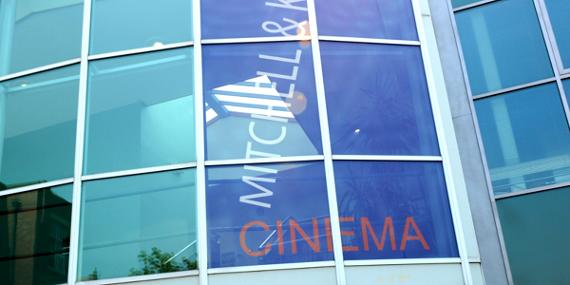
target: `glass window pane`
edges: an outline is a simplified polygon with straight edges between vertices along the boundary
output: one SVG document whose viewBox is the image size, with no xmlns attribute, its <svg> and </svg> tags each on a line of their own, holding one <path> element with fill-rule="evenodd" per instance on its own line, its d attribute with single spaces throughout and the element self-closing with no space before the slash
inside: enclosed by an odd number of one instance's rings
<svg viewBox="0 0 570 285">
<path fill-rule="evenodd" d="M 533 0 L 520 0 L 518 1 L 497 1 L 481 6 L 456 13 L 457 25 L 461 40 L 466 65 L 472 91 L 474 95 L 527 83 L 554 76 L 537 16 Z"/>
<path fill-rule="evenodd" d="M 204 81 L 207 160 L 287 156 L 313 155 L 322 153 L 311 47 L 308 42 L 285 42 L 281 43 L 226 45 L 204 46 Z"/>
<path fill-rule="evenodd" d="M 158 2 L 150 0 L 93 0 L 91 31 L 91 54 L 96 54 L 129 49 L 162 45 L 192 40 L 192 1 L 184 0 L 162 0 Z"/>
<path fill-rule="evenodd" d="M 83 0 L 37 1 L 2 0 L 0 4 L 0 76 L 11 73 L 75 58 L 80 58 L 83 6 Z"/>
<path fill-rule="evenodd" d="M 196 221 L 195 206 L 195 170 L 189 170 L 166 172 L 86 182 L 83 189 L 82 222 L 80 239 L 79 280 L 93 280 L 109 278 L 190 270 L 197 269 Z"/>
<path fill-rule="evenodd" d="M 497 200 L 497 206 L 501 222 L 511 270 L 515 284 L 520 285 L 549 284 L 566 284 L 570 278 L 568 267 L 570 260 L 568 238 L 570 234 L 570 229 L 565 223 L 570 220 L 570 187 L 505 199 Z"/>
<path fill-rule="evenodd" d="M 334 163 L 336 187 L 345 260 L 413 258 L 448 257 L 457 257 L 458 254 L 442 167 L 440 163 L 432 162 L 374 162 L 338 161 Z"/>
<path fill-rule="evenodd" d="M 321 43 L 323 68 L 333 154 L 419 155 L 438 155 L 439 151 L 420 51 L 418 47 L 327 42 Z"/>
<path fill-rule="evenodd" d="M 517 191 L 559 183 L 570 180 L 570 133 L 557 88 L 556 84 L 548 84 L 479 100 L 475 102 L 481 132 L 495 193 L 500 194 Z"/>
<path fill-rule="evenodd" d="M 566 96 L 568 102 L 570 103 L 570 79 L 567 79 L 562 81 L 563 83 L 563 87 L 565 92 L 565 96 Z"/>
<path fill-rule="evenodd" d="M 10 188 L 53 180 L 72 177 L 74 163 L 79 67 L 75 65 L 20 78 L 0 83 L 0 189 Z"/>
<path fill-rule="evenodd" d="M 44 285 L 61 284 L 67 282 L 71 216 L 72 185 L 48 188 L 7 196 L 0 197 L 0 284 L 23 284 Z"/>
<path fill-rule="evenodd" d="M 316 0 L 317 16 L 320 35 L 374 38 L 394 39 L 405 40 L 417 40 L 414 16 L 412 5 L 412 1 L 407 0 L 403 1 L 385 0 L 338 0 L 334 1 L 326 0 Z"/>
<path fill-rule="evenodd" d="M 250 1 L 245 4 L 243 0 L 201 0 L 202 20 L 202 37 L 206 39 L 219 38 L 269 37 L 276 36 L 298 36 L 309 35 L 307 6 L 306 1 L 294 0 L 280 0 Z"/>
<path fill-rule="evenodd" d="M 565 68 L 570 68 L 570 17 L 567 16 L 570 14 L 570 1 L 564 0 L 546 0 L 545 2 L 547 6 L 548 12 L 554 33 L 555 33 L 556 41 Z"/>
<path fill-rule="evenodd" d="M 90 173 L 105 172 L 146 167 L 195 161 L 195 140 L 192 48 L 182 49 L 96 61 L 90 64 L 90 79 L 88 99 L 88 115 L 85 172 Z"/>
<path fill-rule="evenodd" d="M 471 4 L 478 2 L 480 2 L 483 0 L 451 0 L 453 8 L 456 8 Z"/>
<path fill-rule="evenodd" d="M 333 258 L 331 233 L 324 168 L 321 162 L 299 163 L 250 165 L 225 167 L 214 167 L 207 169 L 207 202 L 209 261 L 209 268 L 330 260 Z"/>
</svg>

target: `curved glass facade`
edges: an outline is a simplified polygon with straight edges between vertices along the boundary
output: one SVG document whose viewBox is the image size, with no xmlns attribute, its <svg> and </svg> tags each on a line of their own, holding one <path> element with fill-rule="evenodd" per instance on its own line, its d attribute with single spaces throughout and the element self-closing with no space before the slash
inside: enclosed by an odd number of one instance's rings
<svg viewBox="0 0 570 285">
<path fill-rule="evenodd" d="M 456 149 L 453 130 L 443 128 L 452 118 L 440 108 L 446 91 L 436 88 L 429 58 L 433 60 L 435 45 L 429 46 L 419 1 L 381 1 L 268 0 L 245 4 L 241 1 L 190 0 L 161 2 L 118 0 L 57 1 L 53 6 L 26 0 L 0 0 L 0 215 L 0 284 L 119 283 L 185 277 L 190 284 L 225 284 L 237 279 L 255 285 L 266 281 L 252 277 L 278 278 L 283 270 L 295 270 L 311 284 L 362 284 L 362 277 L 408 268 L 414 285 L 429 277 L 442 284 L 475 283 L 469 258 L 478 256 L 472 233 L 468 205 L 457 196 L 463 190 L 461 170 L 451 167 L 460 160 L 450 152 Z M 33 45 L 43 26 L 57 25 L 66 36 L 59 49 L 43 46 L 37 59 L 18 46 L 20 36 Z M 38 22 L 28 30 L 21 30 L 30 19 Z"/>
</svg>

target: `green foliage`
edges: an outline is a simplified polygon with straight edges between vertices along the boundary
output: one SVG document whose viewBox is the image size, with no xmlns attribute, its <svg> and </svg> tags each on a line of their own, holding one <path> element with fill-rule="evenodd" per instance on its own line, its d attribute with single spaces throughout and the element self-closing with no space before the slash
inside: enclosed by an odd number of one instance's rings
<svg viewBox="0 0 570 285">
<path fill-rule="evenodd" d="M 175 260 L 170 260 L 174 255 L 174 253 L 163 252 L 159 249 L 155 247 L 152 247 L 150 255 L 144 250 L 141 251 L 138 256 L 139 261 L 143 264 L 143 267 L 139 269 L 131 268 L 129 276 L 139 275 L 154 274 L 158 273 L 173 272 L 188 270 L 193 270 L 197 269 L 197 261 L 188 259 L 189 258 L 184 257 L 180 260 L 183 262 L 179 262 Z"/>
<path fill-rule="evenodd" d="M 88 280 L 97 280 L 99 279 L 98 272 L 97 268 L 94 268 L 94 269 L 90 274 L 83 278 L 83 280 L 87 281 Z"/>
</svg>

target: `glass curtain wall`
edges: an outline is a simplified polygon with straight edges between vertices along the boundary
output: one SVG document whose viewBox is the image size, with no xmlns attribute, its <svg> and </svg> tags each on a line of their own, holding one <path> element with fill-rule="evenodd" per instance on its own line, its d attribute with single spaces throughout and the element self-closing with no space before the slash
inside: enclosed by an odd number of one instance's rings
<svg viewBox="0 0 570 285">
<path fill-rule="evenodd" d="M 570 86 L 566 78 L 570 77 L 568 57 L 570 53 L 569 37 L 570 23 L 567 16 L 570 12 L 569 2 L 561 0 L 518 0 L 466 1 L 452 0 L 456 22 L 473 100 L 501 224 L 512 273 L 515 284 L 564 284 L 570 280 L 570 275 L 562 266 L 570 248 L 556 238 L 561 235 L 560 226 L 550 221 L 560 221 L 568 217 L 570 209 L 558 206 L 569 202 L 566 187 L 570 181 L 570 139 L 568 97 Z"/>
<path fill-rule="evenodd" d="M 446 164 L 441 154 L 431 101 L 418 31 L 413 1 L 370 0 L 362 1 L 263 1 L 245 5 L 240 1 L 157 1 L 108 0 L 39 2 L 32 0 L 0 0 L 0 233 L 0 274 L 0 284 L 46 284 L 128 278 L 176 272 L 190 276 L 212 271 L 317 267 L 329 269 L 345 261 L 411 260 L 420 264 L 437 263 L 436 258 L 458 267 L 460 255 L 444 171 Z M 57 41 L 56 48 L 44 43 Z"/>
</svg>

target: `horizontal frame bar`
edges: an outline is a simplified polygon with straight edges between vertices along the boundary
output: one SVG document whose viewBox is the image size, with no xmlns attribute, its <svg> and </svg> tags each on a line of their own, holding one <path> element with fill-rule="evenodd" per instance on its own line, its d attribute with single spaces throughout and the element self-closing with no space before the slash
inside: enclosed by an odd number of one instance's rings
<svg viewBox="0 0 570 285">
<path fill-rule="evenodd" d="M 570 78 L 570 69 L 566 69 L 565 71 L 564 69 L 564 74 L 561 74 L 561 78 L 562 80 Z"/>
<path fill-rule="evenodd" d="M 378 44 L 395 45 L 416 46 L 420 46 L 420 41 L 399 40 L 383 39 L 367 38 L 353 37 L 331 36 L 320 36 L 317 38 L 321 41 L 347 42 L 352 43 L 363 43 Z"/>
<path fill-rule="evenodd" d="M 58 186 L 60 186 L 73 183 L 74 179 L 72 178 L 64 178 L 66 179 L 61 179 L 47 182 L 30 185 L 28 185 L 0 191 L 0 197 L 12 195 L 27 192 Z"/>
<path fill-rule="evenodd" d="M 425 161 L 434 162 L 439 162 L 443 161 L 442 156 L 413 156 L 391 155 L 332 155 L 332 160 L 343 160 L 366 161 L 406 161 L 427 162 Z"/>
<path fill-rule="evenodd" d="M 76 58 L 68 60 L 67 60 L 55 63 L 34 68 L 2 76 L 0 76 L 0 82 L 2 82 L 26 76 L 31 75 L 42 72 L 60 68 L 80 63 L 80 58 Z"/>
<path fill-rule="evenodd" d="M 191 163 L 171 164 L 173 165 L 159 166 L 151 167 L 120 171 L 110 172 L 96 174 L 82 175 L 82 181 L 88 181 L 104 179 L 120 177 L 131 176 L 143 174 L 155 173 L 176 170 L 189 169 L 197 167 L 195 162 L 189 162 Z"/>
<path fill-rule="evenodd" d="M 410 258 L 408 259 L 389 259 L 367 260 L 347 260 L 344 262 L 345 266 L 365 266 L 388 265 L 406 265 L 429 264 L 461 264 L 461 258 Z"/>
<path fill-rule="evenodd" d="M 193 270 L 191 271 L 186 271 L 166 273 L 153 274 L 128 277 L 117 278 L 88 281 L 77 282 L 76 285 L 114 284 L 121 283 L 126 283 L 142 281 L 162 280 L 167 279 L 180 278 L 187 277 L 198 276 L 198 270 Z"/>
<path fill-rule="evenodd" d="M 493 198 L 496 200 L 506 199 L 508 198 L 526 195 L 542 192 L 550 190 L 557 190 L 570 186 L 570 181 L 566 182 L 535 188 L 520 191 L 509 193 L 497 195 Z"/>
<path fill-rule="evenodd" d="M 301 41 L 310 41 L 311 37 L 309 36 L 283 36 L 279 37 L 258 37 L 236 38 L 210 39 L 202 39 L 201 42 L 204 45 L 227 44 L 250 43 L 278 42 Z"/>
<path fill-rule="evenodd" d="M 269 271 L 286 270 L 301 269 L 335 267 L 335 262 L 331 260 L 332 261 L 326 261 L 306 262 L 296 263 L 274 264 L 264 265 L 242 266 L 234 267 L 216 268 L 208 269 L 208 274 L 222 274 L 237 273 L 254 272 Z"/>
<path fill-rule="evenodd" d="M 88 56 L 88 60 L 90 61 L 117 57 L 131 55 L 147 53 L 151 52 L 168 50 L 173 49 L 188 47 L 194 46 L 194 41 L 187 41 L 185 42 L 176 43 L 170 44 L 164 44 L 157 46 L 146 47 L 119 51 L 92 55 Z"/>
<path fill-rule="evenodd" d="M 194 46 L 194 41 L 183 42 L 131 49 L 105 53 L 89 55 L 87 60 L 91 61 L 146 53 Z M 310 41 L 312 36 L 287 36 L 283 37 L 262 37 L 240 38 L 205 39 L 200 42 L 205 45 L 224 44 L 253 43 L 282 42 L 299 41 Z M 379 44 L 414 46 L 421 46 L 419 41 L 396 40 L 353 37 L 329 36 L 319 36 L 318 39 L 324 41 Z M 30 69 L 6 75 L 0 77 L 0 82 L 8 81 L 13 79 L 67 66 L 80 63 L 80 58 L 76 58 Z"/>
<path fill-rule="evenodd" d="M 485 98 L 502 94 L 520 90 L 524 89 L 538 86 L 556 82 L 556 78 L 555 77 L 551 77 L 551 78 L 544 79 L 528 83 L 494 91 L 473 96 L 472 98 L 473 100 L 477 100 Z"/>
<path fill-rule="evenodd" d="M 241 159 L 219 160 L 209 160 L 205 161 L 205 166 L 229 166 L 233 165 L 254 164 L 280 163 L 295 162 L 303 162 L 320 161 L 324 160 L 324 155 L 313 155 L 311 156 L 297 156 L 287 157 L 265 158 Z"/>
<path fill-rule="evenodd" d="M 473 8 L 487 4 L 498 1 L 500 0 L 484 0 L 482 1 L 481 1 L 458 7 L 453 9 L 453 12 L 458 12 L 472 8 Z"/>
</svg>

